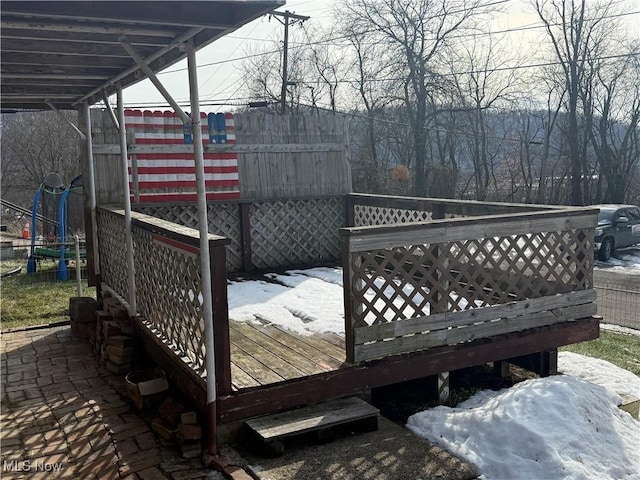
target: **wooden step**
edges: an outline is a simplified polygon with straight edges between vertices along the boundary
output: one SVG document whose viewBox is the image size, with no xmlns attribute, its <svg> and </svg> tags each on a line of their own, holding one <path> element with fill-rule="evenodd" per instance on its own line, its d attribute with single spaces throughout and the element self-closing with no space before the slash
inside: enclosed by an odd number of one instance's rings
<svg viewBox="0 0 640 480">
<path fill-rule="evenodd" d="M 337 426 L 353 423 L 358 423 L 367 431 L 377 430 L 377 421 L 379 410 L 360 399 L 355 397 L 350 397 L 329 401 L 292 410 L 256 418 L 245 421 L 250 430 L 263 442 L 270 447 L 269 455 L 280 455 L 284 450 L 283 439 L 315 431 L 319 432 L 319 440 L 324 441 L 332 436 L 325 433 Z"/>
</svg>

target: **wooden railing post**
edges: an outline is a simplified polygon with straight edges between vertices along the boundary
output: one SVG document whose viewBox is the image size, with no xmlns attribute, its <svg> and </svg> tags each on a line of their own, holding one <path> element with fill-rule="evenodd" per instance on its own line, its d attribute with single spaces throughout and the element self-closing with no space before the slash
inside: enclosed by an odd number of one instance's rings
<svg viewBox="0 0 640 480">
<path fill-rule="evenodd" d="M 345 227 L 355 227 L 355 210 L 354 212 L 355 206 L 354 197 L 348 193 L 344 198 L 345 200 Z"/>
<path fill-rule="evenodd" d="M 432 215 L 432 219 L 436 220 L 437 219 L 444 219 L 446 214 L 446 205 L 443 203 L 438 202 L 433 204 Z"/>
<path fill-rule="evenodd" d="M 228 241 L 222 242 L 218 240 L 209 240 L 211 281 L 211 289 L 213 316 L 213 324 L 215 347 L 216 380 L 218 396 L 228 395 L 232 388 L 231 384 L 229 323 L 228 312 L 227 283 L 226 254 L 225 248 Z"/>
<path fill-rule="evenodd" d="M 240 232 L 241 249 L 242 259 L 242 267 L 244 272 L 249 272 L 253 270 L 252 253 L 252 245 L 250 221 L 250 204 L 246 203 L 240 203 L 239 206 Z"/>
<path fill-rule="evenodd" d="M 349 246 L 350 240 L 348 231 L 341 230 L 342 257 L 343 277 L 344 314 L 345 328 L 345 351 L 347 363 L 353 363 L 355 358 L 354 327 L 353 315 L 354 311 L 352 288 L 352 269 L 350 257 Z"/>
</svg>

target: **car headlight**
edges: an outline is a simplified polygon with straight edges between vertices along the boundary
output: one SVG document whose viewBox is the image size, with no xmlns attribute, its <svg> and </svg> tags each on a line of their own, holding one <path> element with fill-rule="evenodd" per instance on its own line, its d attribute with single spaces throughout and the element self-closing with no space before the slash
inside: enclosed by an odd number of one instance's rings
<svg viewBox="0 0 640 480">
<path fill-rule="evenodd" d="M 601 228 L 596 228 L 595 231 L 595 237 L 597 237 L 601 236 L 604 232 L 605 231 Z"/>
</svg>

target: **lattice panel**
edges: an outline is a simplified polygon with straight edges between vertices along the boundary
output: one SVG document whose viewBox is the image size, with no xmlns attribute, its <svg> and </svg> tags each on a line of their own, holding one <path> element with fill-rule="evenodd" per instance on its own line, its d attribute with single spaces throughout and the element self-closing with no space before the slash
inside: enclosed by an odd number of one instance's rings
<svg viewBox="0 0 640 480">
<path fill-rule="evenodd" d="M 364 205 L 363 205 L 354 205 L 354 220 L 355 226 L 370 226 L 429 221 L 433 219 L 431 211 L 412 210 Z"/>
<path fill-rule="evenodd" d="M 232 243 L 226 247 L 227 257 L 227 268 L 230 272 L 242 270 L 242 253 L 240 228 L 240 221 L 237 204 L 217 203 L 209 203 L 208 208 L 208 215 L 209 231 L 218 235 L 228 237 Z M 198 229 L 197 205 L 163 205 L 161 206 L 139 206 L 136 210 L 151 216 L 192 228 Z"/>
<path fill-rule="evenodd" d="M 150 216 L 181 225 L 196 229 L 198 228 L 197 209 L 197 205 L 167 205 L 155 206 L 138 205 L 134 206 L 135 210 Z"/>
<path fill-rule="evenodd" d="M 250 215 L 252 246 L 252 262 L 258 268 L 269 268 L 300 264 L 311 264 L 338 260 L 341 255 L 339 231 L 345 224 L 345 211 L 344 200 L 340 198 L 325 198 L 321 199 L 311 199 L 254 203 L 250 205 Z"/>
<path fill-rule="evenodd" d="M 124 226 L 124 216 L 99 210 L 96 214 L 97 225 L 99 242 L 98 242 L 100 265 L 100 272 L 101 280 L 111 287 L 114 291 L 124 298 L 129 298 L 128 291 L 126 252 L 126 246 Z"/>
<path fill-rule="evenodd" d="M 352 325 L 357 327 L 445 312 L 453 312 L 593 288 L 593 228 L 565 231 L 476 239 L 447 243 L 405 246 L 350 254 L 352 301 Z"/>
<path fill-rule="evenodd" d="M 227 271 L 232 272 L 242 270 L 243 265 L 242 258 L 241 231 L 239 208 L 237 204 L 216 204 L 208 204 L 208 216 L 209 228 L 212 233 L 229 238 L 232 242 L 226 247 L 227 259 Z"/>
<path fill-rule="evenodd" d="M 194 370 L 201 374 L 205 368 L 204 323 L 203 316 L 199 256 L 178 249 L 155 240 L 150 234 L 139 229 L 135 229 L 134 234 L 137 304 L 139 312 L 156 335 L 178 355 L 193 366 Z"/>
</svg>

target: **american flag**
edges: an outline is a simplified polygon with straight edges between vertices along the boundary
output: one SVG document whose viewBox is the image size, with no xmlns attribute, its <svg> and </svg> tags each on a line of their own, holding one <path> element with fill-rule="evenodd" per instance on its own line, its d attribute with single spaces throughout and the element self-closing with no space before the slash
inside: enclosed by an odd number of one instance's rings
<svg viewBox="0 0 640 480">
<path fill-rule="evenodd" d="M 131 192 L 135 191 L 133 168 L 137 171 L 137 188 L 140 203 L 171 202 L 188 202 L 197 200 L 194 157 L 193 153 L 145 153 L 129 157 L 129 184 Z M 184 127 L 181 119 L 173 112 L 125 110 L 125 120 L 127 132 L 132 131 L 137 145 L 183 145 L 192 143 L 192 136 L 189 128 Z M 205 184 L 207 200 L 225 200 L 240 198 L 237 153 L 204 153 Z M 234 119 L 232 114 L 207 114 L 202 112 L 202 127 L 203 143 L 235 143 Z"/>
</svg>

